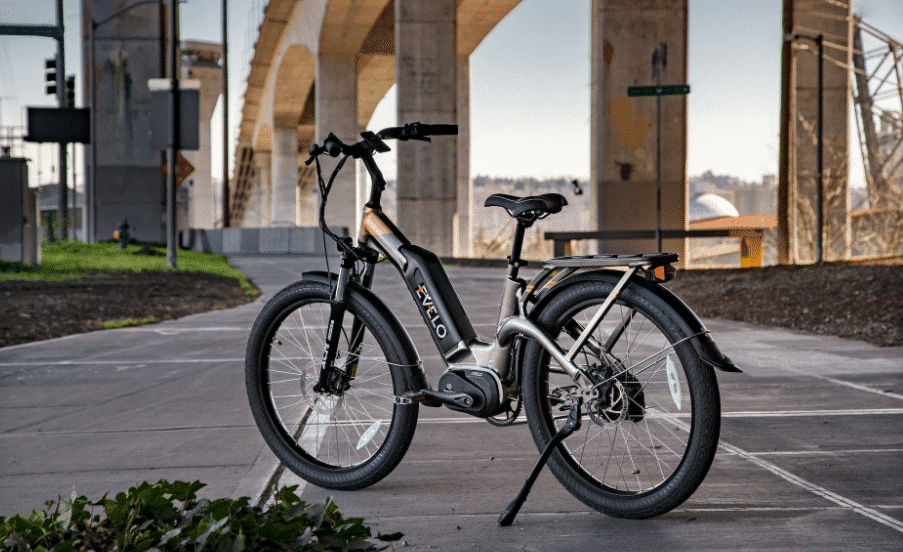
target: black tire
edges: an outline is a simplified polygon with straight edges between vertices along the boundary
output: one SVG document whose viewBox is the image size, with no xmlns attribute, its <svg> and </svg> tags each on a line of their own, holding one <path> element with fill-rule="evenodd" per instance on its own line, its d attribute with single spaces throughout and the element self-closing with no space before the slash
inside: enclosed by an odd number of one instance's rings
<svg viewBox="0 0 903 552">
<path fill-rule="evenodd" d="M 585 345 L 573 360 L 577 365 L 592 371 L 602 397 L 583 403 L 582 427 L 558 446 L 548 462 L 551 470 L 568 491 L 587 505 L 610 516 L 639 519 L 660 515 L 682 504 L 698 487 L 710 468 L 717 446 L 720 428 L 720 400 L 714 371 L 700 360 L 689 340 L 692 334 L 681 318 L 663 301 L 643 286 L 630 282 L 595 332 L 593 345 L 597 352 L 622 321 L 628 321 L 607 358 Z M 524 355 L 523 388 L 529 427 L 537 445 L 541 451 L 564 422 L 570 407 L 564 397 L 576 390 L 576 385 L 535 341 L 529 341 Z M 568 352 L 577 335 L 615 286 L 617 276 L 599 275 L 597 279 L 570 284 L 553 297 L 535 319 Z"/>
<path fill-rule="evenodd" d="M 350 382 L 350 388 L 340 396 L 315 393 L 312 388 L 318 382 L 330 309 L 330 287 L 324 283 L 305 281 L 288 287 L 267 303 L 255 322 L 248 343 L 246 357 L 246 385 L 252 412 L 263 437 L 278 458 L 290 469 L 308 482 L 330 489 L 351 490 L 372 485 L 390 473 L 402 459 L 414 435 L 418 414 L 418 404 L 395 404 L 394 397 L 403 390 L 405 358 L 412 358 L 377 307 L 357 294 L 349 292 L 336 365 L 341 366 L 350 358 L 349 349 L 353 320 L 361 320 L 364 334 L 356 375 Z"/>
</svg>

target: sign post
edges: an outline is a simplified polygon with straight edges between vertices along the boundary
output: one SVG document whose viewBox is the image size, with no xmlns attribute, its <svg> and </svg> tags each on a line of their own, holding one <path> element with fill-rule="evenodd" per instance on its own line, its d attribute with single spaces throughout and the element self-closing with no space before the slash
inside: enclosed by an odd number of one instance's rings
<svg viewBox="0 0 903 552">
<path fill-rule="evenodd" d="M 661 96 L 688 95 L 691 87 L 687 84 L 678 84 L 675 85 L 634 86 L 628 88 L 628 97 L 641 97 L 656 96 L 656 173 L 657 195 L 657 221 L 655 234 L 656 246 L 656 252 L 662 253 L 661 218 L 661 106 Z"/>
</svg>

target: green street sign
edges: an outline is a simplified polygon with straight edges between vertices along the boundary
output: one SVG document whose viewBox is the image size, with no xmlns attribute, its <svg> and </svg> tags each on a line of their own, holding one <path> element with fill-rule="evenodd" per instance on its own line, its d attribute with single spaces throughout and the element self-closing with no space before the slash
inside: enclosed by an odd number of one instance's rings
<svg viewBox="0 0 903 552">
<path fill-rule="evenodd" d="M 691 87 L 687 84 L 679 84 L 677 85 L 638 86 L 628 87 L 628 96 L 632 97 L 653 96 L 662 96 L 685 95 L 689 94 Z"/>
</svg>

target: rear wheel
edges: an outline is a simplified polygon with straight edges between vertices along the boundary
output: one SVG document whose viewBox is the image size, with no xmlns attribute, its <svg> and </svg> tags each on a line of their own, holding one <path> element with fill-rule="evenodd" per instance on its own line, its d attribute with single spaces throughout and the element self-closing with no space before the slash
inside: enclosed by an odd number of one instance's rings
<svg viewBox="0 0 903 552">
<path fill-rule="evenodd" d="M 716 451 L 720 427 L 720 402 L 714 372 L 699 359 L 691 343 L 690 329 L 663 300 L 641 286 L 631 282 L 573 361 L 589 375 L 590 382 L 581 377 L 580 386 L 596 390 L 592 397 L 584 399 L 582 428 L 560 444 L 548 462 L 552 472 L 575 497 L 597 510 L 613 516 L 640 519 L 660 515 L 678 506 L 696 490 L 708 471 Z M 579 395 L 580 388 L 539 345 L 531 341 L 525 351 L 523 369 L 525 406 L 532 435 L 541 451 L 564 422 L 569 411 L 569 398 Z M 563 350 L 567 352 L 616 284 L 615 276 L 600 275 L 596 280 L 573 283 L 555 296 L 537 317 L 537 323 L 553 336 Z"/>
<path fill-rule="evenodd" d="M 395 396 L 403 390 L 404 348 L 389 330 L 390 326 L 375 306 L 354 294 L 349 294 L 335 365 L 343 370 L 345 381 L 339 393 L 314 392 L 323 364 L 326 330 L 330 314 L 330 287 L 324 283 L 302 282 L 282 291 L 266 305 L 256 321 L 249 340 L 246 359 L 246 385 L 252 412 L 263 437 L 276 455 L 287 467 L 307 481 L 323 487 L 347 490 L 369 486 L 389 474 L 402 459 L 414 435 L 418 411 L 417 403 L 395 404 Z"/>
</svg>

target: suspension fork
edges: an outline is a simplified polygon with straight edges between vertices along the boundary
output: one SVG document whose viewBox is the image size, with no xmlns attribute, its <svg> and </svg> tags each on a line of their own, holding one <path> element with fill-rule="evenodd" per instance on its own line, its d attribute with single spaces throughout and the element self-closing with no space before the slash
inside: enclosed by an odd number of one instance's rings
<svg viewBox="0 0 903 552">
<path fill-rule="evenodd" d="M 341 336 L 344 316 L 347 306 L 347 285 L 351 275 L 351 270 L 354 265 L 354 260 L 348 253 L 343 252 L 340 266 L 330 303 L 330 314 L 326 334 L 326 342 L 323 354 L 323 363 L 317 384 L 314 388 L 314 392 L 321 392 L 333 393 L 339 390 L 333 384 L 333 376 L 336 372 L 335 361 Z M 349 350 L 349 356 L 354 349 Z"/>
<path fill-rule="evenodd" d="M 364 331 L 363 330 L 363 323 L 359 317 L 355 317 L 352 324 L 351 341 L 349 347 L 349 353 L 344 365 L 343 369 L 349 381 L 357 378 L 357 371 L 362 345 Z M 367 289 L 371 289 L 374 274 L 375 264 L 371 263 L 367 263 L 361 279 L 362 286 Z"/>
</svg>

